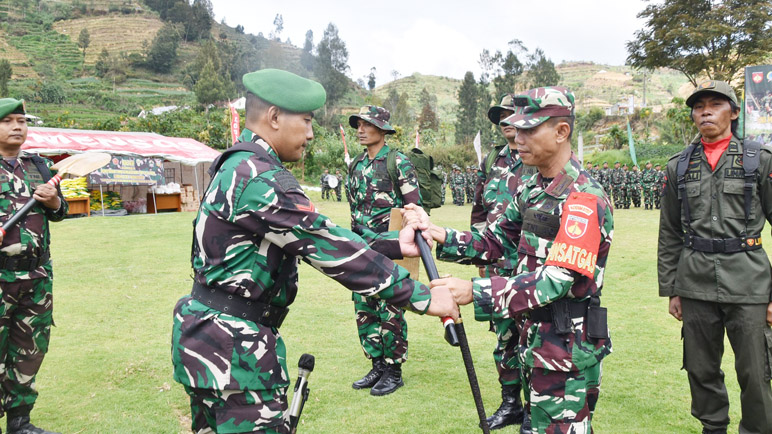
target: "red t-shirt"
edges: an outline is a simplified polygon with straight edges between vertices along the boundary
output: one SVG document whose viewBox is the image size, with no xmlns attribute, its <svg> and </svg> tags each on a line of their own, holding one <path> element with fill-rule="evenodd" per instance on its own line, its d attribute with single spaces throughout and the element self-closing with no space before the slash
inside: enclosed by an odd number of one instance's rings
<svg viewBox="0 0 772 434">
<path fill-rule="evenodd" d="M 709 164 L 712 170 L 714 170 L 721 156 L 727 149 L 733 135 L 731 134 L 725 138 L 713 143 L 709 143 L 705 142 L 704 137 L 701 141 L 703 145 L 704 151 Z"/>
</svg>

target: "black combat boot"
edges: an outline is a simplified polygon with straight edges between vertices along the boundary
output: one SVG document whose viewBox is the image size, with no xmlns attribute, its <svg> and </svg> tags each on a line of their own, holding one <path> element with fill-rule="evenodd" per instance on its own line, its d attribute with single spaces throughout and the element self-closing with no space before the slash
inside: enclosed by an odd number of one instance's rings
<svg viewBox="0 0 772 434">
<path fill-rule="evenodd" d="M 10 414 L 7 424 L 7 434 L 59 434 L 36 427 L 30 421 L 29 415 L 10 417 Z"/>
<path fill-rule="evenodd" d="M 371 390 L 370 394 L 374 396 L 383 396 L 392 393 L 404 385 L 401 374 L 401 364 L 387 364 L 382 376 Z"/>
<path fill-rule="evenodd" d="M 528 412 L 525 412 L 523 419 L 523 421 L 520 428 L 520 434 L 531 434 L 533 433 L 531 423 L 530 416 Z"/>
<path fill-rule="evenodd" d="M 709 429 L 705 427 L 704 427 L 702 431 L 702 434 L 727 434 L 727 430 L 726 428 L 716 429 Z"/>
<path fill-rule="evenodd" d="M 352 384 L 353 389 L 358 389 L 371 388 L 378 382 L 382 375 L 386 367 L 386 365 L 383 358 L 373 358 L 372 361 L 372 368 L 364 377 L 357 381 Z"/>
<path fill-rule="evenodd" d="M 500 406 L 491 416 L 487 418 L 487 422 L 491 430 L 500 429 L 510 425 L 522 423 L 525 414 L 520 397 L 521 385 L 506 385 L 502 387 L 501 395 L 502 397 L 502 402 Z"/>
</svg>

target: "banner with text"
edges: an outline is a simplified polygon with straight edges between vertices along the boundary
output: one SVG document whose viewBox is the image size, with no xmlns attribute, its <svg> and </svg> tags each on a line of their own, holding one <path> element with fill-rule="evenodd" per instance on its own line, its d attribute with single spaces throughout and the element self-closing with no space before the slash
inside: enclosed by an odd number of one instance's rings
<svg viewBox="0 0 772 434">
<path fill-rule="evenodd" d="M 745 112 L 744 131 L 745 135 L 748 139 L 760 141 L 763 144 L 772 144 L 772 65 L 759 65 L 757 66 L 750 66 L 745 68 Z"/>
<path fill-rule="evenodd" d="M 110 184 L 119 185 L 161 185 L 165 184 L 165 180 L 163 168 L 163 160 L 160 158 L 142 158 L 114 155 L 108 164 L 97 171 L 91 173 L 88 178 L 89 183 L 106 185 Z"/>
</svg>

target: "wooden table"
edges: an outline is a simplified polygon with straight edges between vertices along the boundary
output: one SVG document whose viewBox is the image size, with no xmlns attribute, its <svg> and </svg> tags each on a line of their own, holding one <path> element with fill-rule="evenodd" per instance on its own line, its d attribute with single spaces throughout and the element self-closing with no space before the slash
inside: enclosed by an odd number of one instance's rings
<svg viewBox="0 0 772 434">
<path fill-rule="evenodd" d="M 181 193 L 161 194 L 155 193 L 155 205 L 153 199 L 153 193 L 147 193 L 147 213 L 157 213 L 157 211 L 168 210 L 179 212 L 181 211 Z"/>
<path fill-rule="evenodd" d="M 69 206 L 67 215 L 76 214 L 85 214 L 90 217 L 90 197 L 75 197 L 73 198 L 65 198 Z"/>
</svg>

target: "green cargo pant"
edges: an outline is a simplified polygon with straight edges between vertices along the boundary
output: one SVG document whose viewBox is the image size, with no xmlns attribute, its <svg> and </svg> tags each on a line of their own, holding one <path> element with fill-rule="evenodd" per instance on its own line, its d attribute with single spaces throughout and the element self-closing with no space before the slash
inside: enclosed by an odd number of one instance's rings
<svg viewBox="0 0 772 434">
<path fill-rule="evenodd" d="M 729 402 L 721 364 L 724 348 L 724 331 L 727 335 L 735 356 L 735 367 L 741 391 L 742 420 L 739 425 L 739 434 L 772 434 L 772 391 L 770 384 L 772 357 L 772 331 L 766 322 L 767 304 L 733 304 L 702 301 L 681 297 L 683 318 L 683 366 L 688 374 L 692 399 L 692 415 L 701 421 L 706 429 L 720 429 L 729 426 Z"/>
<path fill-rule="evenodd" d="M 35 385 L 36 375 L 41 366 L 49 345 L 53 306 L 52 301 L 52 281 L 49 268 L 49 277 L 11 282 L 0 282 L 0 291 L 2 295 L 0 302 L 0 384 L 2 388 L 2 406 L 0 414 L 14 408 L 24 406 L 33 407 L 38 395 Z"/>
<path fill-rule="evenodd" d="M 592 418 L 599 396 L 602 368 L 602 362 L 579 371 L 552 371 L 540 368 L 530 368 L 530 400 L 529 404 L 533 434 L 588 434 L 592 432 L 591 424 Z"/>
<path fill-rule="evenodd" d="M 401 364 L 407 360 L 408 342 L 408 329 L 404 314 L 401 308 L 391 305 L 375 297 L 367 297 L 354 293 L 352 297 L 355 307 L 359 339 L 365 354 L 368 359 L 383 357 L 387 364 Z"/>
</svg>

